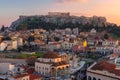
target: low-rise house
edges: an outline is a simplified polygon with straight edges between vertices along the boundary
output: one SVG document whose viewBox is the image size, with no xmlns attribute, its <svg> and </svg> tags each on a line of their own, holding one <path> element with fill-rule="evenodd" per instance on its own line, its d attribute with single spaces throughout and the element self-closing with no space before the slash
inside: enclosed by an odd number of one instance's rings
<svg viewBox="0 0 120 80">
<path fill-rule="evenodd" d="M 112 46 L 116 44 L 116 41 L 112 40 L 104 40 L 106 41 L 102 41 L 102 46 Z"/>
<path fill-rule="evenodd" d="M 72 47 L 72 51 L 77 52 L 84 52 L 85 50 L 86 49 L 82 46 L 80 45 L 76 45 Z"/>
<path fill-rule="evenodd" d="M 12 43 L 13 49 L 17 49 L 19 47 L 23 46 L 23 38 L 20 37 L 16 37 L 15 36 L 11 37 L 12 41 L 11 39 Z"/>
<path fill-rule="evenodd" d="M 17 41 L 18 40 L 12 40 L 12 47 L 13 49 L 17 49 L 18 48 Z"/>
<path fill-rule="evenodd" d="M 119 53 L 120 55 L 120 46 L 117 46 L 113 48 L 113 53 Z"/>
<path fill-rule="evenodd" d="M 73 40 L 74 41 L 66 41 L 62 42 L 62 48 L 66 50 L 68 50 L 72 49 L 73 46 L 77 44 L 77 42 Z"/>
<path fill-rule="evenodd" d="M 50 42 L 52 43 L 48 42 L 50 43 L 46 44 L 47 46 L 45 47 L 47 47 L 49 51 L 53 51 L 59 49 L 61 49 L 61 43 L 59 42 Z"/>
<path fill-rule="evenodd" d="M 87 40 L 88 47 L 89 46 L 95 46 L 96 44 L 96 40 Z"/>
<path fill-rule="evenodd" d="M 32 74 L 21 74 L 13 76 L 9 75 L 5 76 L 7 75 L 0 75 L 0 80 L 42 80 L 42 77 L 38 75 Z"/>
<path fill-rule="evenodd" d="M 47 51 L 48 50 L 47 45 L 48 44 L 44 44 L 39 46 L 39 50 L 43 51 Z"/>
<path fill-rule="evenodd" d="M 96 46 L 96 50 L 94 51 L 99 52 L 104 54 L 108 53 L 109 55 L 112 51 L 113 53 L 114 46 Z"/>
<path fill-rule="evenodd" d="M 5 40 L 0 43 L 0 51 L 8 50 L 17 49 L 19 48 L 17 47 L 23 46 L 23 39 L 21 38 L 12 37 L 12 39 L 10 40 Z"/>
<path fill-rule="evenodd" d="M 73 28 L 73 33 L 74 35 L 78 35 L 79 33 L 79 29 L 77 28 Z"/>
<path fill-rule="evenodd" d="M 23 38 L 19 37 L 17 39 L 17 43 L 18 47 L 23 46 Z"/>
<path fill-rule="evenodd" d="M 0 80 L 41 80 L 42 78 L 42 76 L 35 74 L 34 75 L 35 70 L 34 67 L 32 67 L 21 64 L 17 65 L 19 64 L 13 64 L 15 65 L 8 63 L 0 63 L 0 72 L 1 72 L 0 76 Z"/>
<path fill-rule="evenodd" d="M 4 41 L 0 43 L 0 51 L 4 51 L 7 46 L 8 45 L 6 41 Z"/>
<path fill-rule="evenodd" d="M 30 45 L 44 45 L 45 43 L 45 42 L 38 39 L 34 39 L 36 40 L 30 42 Z"/>
<path fill-rule="evenodd" d="M 94 35 L 98 32 L 94 29 L 95 28 L 91 29 L 90 34 L 93 35 Z"/>
<path fill-rule="evenodd" d="M 13 79 L 14 80 L 30 80 L 29 74 L 23 74 L 21 75 L 14 76 L 12 77 Z"/>
</svg>

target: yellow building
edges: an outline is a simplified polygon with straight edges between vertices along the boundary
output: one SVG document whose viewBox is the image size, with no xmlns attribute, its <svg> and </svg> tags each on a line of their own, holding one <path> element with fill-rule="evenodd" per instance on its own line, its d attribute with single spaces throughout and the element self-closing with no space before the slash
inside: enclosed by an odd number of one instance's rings
<svg viewBox="0 0 120 80">
<path fill-rule="evenodd" d="M 87 47 L 87 41 L 85 39 L 83 42 L 83 46 L 86 47 Z"/>
</svg>

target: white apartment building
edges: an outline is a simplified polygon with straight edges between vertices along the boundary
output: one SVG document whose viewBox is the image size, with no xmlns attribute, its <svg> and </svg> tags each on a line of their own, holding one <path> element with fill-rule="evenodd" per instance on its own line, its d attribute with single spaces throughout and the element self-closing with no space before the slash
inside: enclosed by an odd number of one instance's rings
<svg viewBox="0 0 120 80">
<path fill-rule="evenodd" d="M 16 67 L 12 64 L 8 63 L 0 63 L 0 73 L 5 73 L 11 71 L 13 71 L 15 68 Z"/>
</svg>

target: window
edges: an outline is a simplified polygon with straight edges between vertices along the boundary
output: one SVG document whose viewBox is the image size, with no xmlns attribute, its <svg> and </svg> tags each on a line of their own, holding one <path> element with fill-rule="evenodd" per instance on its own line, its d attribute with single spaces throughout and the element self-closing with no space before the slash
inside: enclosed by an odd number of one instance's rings
<svg viewBox="0 0 120 80">
<path fill-rule="evenodd" d="M 45 70 L 48 70 L 48 68 L 45 68 Z"/>
<path fill-rule="evenodd" d="M 48 70 L 48 68 L 45 69 Z"/>
<path fill-rule="evenodd" d="M 92 80 L 93 79 L 89 76 L 88 75 L 88 80 Z"/>
<path fill-rule="evenodd" d="M 97 79 L 100 80 L 102 79 Z"/>
<path fill-rule="evenodd" d="M 93 76 L 93 80 L 96 80 L 95 76 L 94 78 Z"/>
<path fill-rule="evenodd" d="M 59 59 L 57 59 L 57 62 L 59 62 Z"/>
<path fill-rule="evenodd" d="M 69 68 L 69 66 L 66 66 L 66 68 Z"/>
<path fill-rule="evenodd" d="M 51 58 L 50 61 L 51 63 Z"/>
<path fill-rule="evenodd" d="M 20 68 L 18 68 L 18 71 L 20 71 Z"/>
<path fill-rule="evenodd" d="M 41 67 L 38 68 L 41 69 Z"/>
<path fill-rule="evenodd" d="M 35 67 L 38 69 L 38 66 Z"/>
</svg>

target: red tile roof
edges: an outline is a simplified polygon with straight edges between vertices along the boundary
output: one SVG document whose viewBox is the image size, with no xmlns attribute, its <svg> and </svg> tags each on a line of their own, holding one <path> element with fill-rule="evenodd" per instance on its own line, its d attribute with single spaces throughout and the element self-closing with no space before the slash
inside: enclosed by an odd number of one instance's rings
<svg viewBox="0 0 120 80">
<path fill-rule="evenodd" d="M 69 65 L 67 62 L 63 61 L 61 62 L 53 63 L 52 66 L 60 66 L 65 65 Z"/>
<path fill-rule="evenodd" d="M 110 57 L 116 58 L 120 55 L 116 53 L 114 53 L 110 55 L 112 56 Z"/>
<path fill-rule="evenodd" d="M 29 74 L 21 74 L 23 75 L 14 76 L 15 80 L 16 79 L 24 77 L 29 76 Z"/>
<path fill-rule="evenodd" d="M 101 61 L 103 62 L 99 62 L 92 67 L 91 69 L 94 70 L 107 71 L 110 73 L 112 73 L 118 76 L 120 76 L 120 70 L 115 69 L 116 67 L 116 65 L 114 64 L 112 64 L 106 61 Z"/>
<path fill-rule="evenodd" d="M 29 70 L 28 68 L 26 72 L 29 74 L 33 74 L 35 71 L 35 69 L 33 68 L 29 68 Z"/>
<path fill-rule="evenodd" d="M 79 45 L 76 45 L 72 47 L 72 50 L 75 51 L 79 51 L 84 50 L 84 47 Z"/>
<path fill-rule="evenodd" d="M 40 79 L 42 77 L 34 74 L 31 74 L 30 76 L 30 80 Z"/>
<path fill-rule="evenodd" d="M 46 43 L 38 39 L 35 39 L 34 42 L 40 45 L 44 45 Z"/>
<path fill-rule="evenodd" d="M 60 58 L 59 54 L 58 54 L 54 52 L 49 52 L 45 53 L 42 57 L 43 58 Z"/>
<path fill-rule="evenodd" d="M 43 77 L 33 74 L 22 74 L 24 75 L 19 75 L 14 77 L 15 79 L 22 78 L 28 76 L 29 78 L 29 80 L 41 79 Z"/>
<path fill-rule="evenodd" d="M 25 70 L 27 70 L 25 71 L 29 74 L 31 74 L 35 72 L 35 69 L 31 67 L 27 66 L 19 66 L 22 68 Z"/>
<path fill-rule="evenodd" d="M 61 45 L 61 42 L 52 42 L 54 43 L 49 43 L 49 45 Z"/>
<path fill-rule="evenodd" d="M 29 68 L 30 67 L 26 66 L 22 65 L 24 66 L 19 66 L 24 69 L 25 69 L 25 70 Z"/>
</svg>

